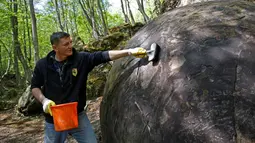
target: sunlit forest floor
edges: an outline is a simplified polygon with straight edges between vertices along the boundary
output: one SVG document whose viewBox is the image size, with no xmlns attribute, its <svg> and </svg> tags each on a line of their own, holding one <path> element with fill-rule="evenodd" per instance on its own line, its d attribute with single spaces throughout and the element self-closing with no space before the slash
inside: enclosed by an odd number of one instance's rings
<svg viewBox="0 0 255 143">
<path fill-rule="evenodd" d="M 44 130 L 44 118 L 42 115 L 28 116 L 22 116 L 18 114 L 17 113 L 14 108 L 12 109 L 7 110 L 3 111 L 0 111 L 0 142 L 3 143 L 41 143 L 43 142 Z M 100 143 L 101 137 L 100 125 L 99 120 L 99 111 L 100 103 L 102 99 L 102 97 L 96 98 L 98 99 L 88 101 L 87 114 L 89 118 L 98 137 L 98 140 Z M 67 141 L 71 143 L 75 143 L 76 141 L 72 138 L 69 136 L 67 140 Z"/>
</svg>

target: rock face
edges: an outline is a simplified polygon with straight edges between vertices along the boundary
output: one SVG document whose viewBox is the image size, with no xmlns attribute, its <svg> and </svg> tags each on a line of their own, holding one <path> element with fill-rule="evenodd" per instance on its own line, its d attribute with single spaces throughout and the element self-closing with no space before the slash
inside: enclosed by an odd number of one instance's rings
<svg viewBox="0 0 255 143">
<path fill-rule="evenodd" d="M 18 111 L 23 114 L 26 115 L 37 113 L 41 113 L 39 112 L 42 111 L 42 105 L 38 102 L 36 100 L 32 95 L 30 88 L 30 87 L 29 85 L 26 89 L 26 90 L 19 99 L 17 107 Z"/>
<path fill-rule="evenodd" d="M 228 2 L 233 1 L 238 1 L 236 0 L 179 0 L 177 7 L 185 6 L 188 5 L 196 3 L 206 2 L 211 1 L 230 1 Z M 250 0 L 246 0 L 248 1 Z"/>
<path fill-rule="evenodd" d="M 254 116 L 255 112 L 255 83 L 255 57 L 255 4 L 243 1 L 237 1 L 235 2 L 207 2 L 179 8 L 163 14 L 140 30 L 128 43 L 126 48 L 141 46 L 149 49 L 150 43 L 157 42 L 161 49 L 158 63 L 148 63 L 146 59 L 137 59 L 130 57 L 118 60 L 114 63 L 106 83 L 103 100 L 101 104 L 100 115 L 103 143 L 210 143 L 229 143 L 240 142 L 247 143 L 255 141 L 255 120 Z"/>
<path fill-rule="evenodd" d="M 106 82 L 106 78 L 111 68 L 111 64 L 107 63 L 106 63 L 95 67 L 90 73 L 88 77 L 87 83 L 87 87 L 86 92 L 87 100 L 93 99 L 97 97 L 102 96 L 104 88 Z"/>
<path fill-rule="evenodd" d="M 246 1 L 255 2 L 255 0 L 163 0 L 162 5 L 160 9 L 160 12 L 163 13 L 171 10 L 177 7 L 180 7 L 193 4 L 196 3 L 206 2 L 211 1 L 216 1 L 214 2 L 219 1 L 219 2 L 222 1 L 229 1 L 227 2 L 236 1 Z"/>
</svg>

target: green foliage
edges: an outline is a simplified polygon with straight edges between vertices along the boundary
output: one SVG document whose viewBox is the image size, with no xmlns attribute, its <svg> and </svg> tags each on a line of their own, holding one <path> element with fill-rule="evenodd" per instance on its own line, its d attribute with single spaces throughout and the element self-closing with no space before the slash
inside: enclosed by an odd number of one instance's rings
<svg viewBox="0 0 255 143">
<path fill-rule="evenodd" d="M 155 7 L 154 4 L 154 0 L 147 0 L 146 3 L 147 5 L 145 10 L 149 17 L 152 18 L 156 17 L 157 15 L 155 11 L 154 12 Z"/>
<path fill-rule="evenodd" d="M 99 51 L 112 50 L 114 46 L 115 48 L 113 49 L 119 49 L 119 46 L 120 42 L 121 42 L 128 39 L 129 37 L 130 36 L 126 33 L 116 32 L 114 33 L 109 35 L 102 38 L 103 39 L 97 40 L 90 42 L 88 46 L 90 50 L 95 51 Z"/>
<path fill-rule="evenodd" d="M 50 42 L 50 36 L 53 32 L 57 31 L 57 27 L 56 22 L 54 19 L 53 15 L 50 14 L 48 15 L 37 14 L 37 27 L 39 43 L 40 55 L 40 57 L 42 57 L 46 56 L 48 52 L 52 50 Z"/>
<path fill-rule="evenodd" d="M 59 3 L 59 7 L 61 16 L 61 20 L 63 24 L 67 23 L 68 31 L 71 35 L 75 35 L 79 37 L 86 43 L 90 43 L 93 47 L 101 50 L 105 50 L 109 49 L 109 44 L 114 45 L 117 47 L 126 43 L 125 40 L 133 34 L 125 34 L 126 31 L 120 31 L 116 33 L 110 32 L 109 35 L 103 38 L 101 36 L 99 41 L 94 41 L 94 38 L 92 36 L 92 29 L 81 8 L 78 1 L 66 0 L 62 1 L 64 9 L 63 12 L 60 6 L 60 0 Z M 49 39 L 50 36 L 53 32 L 60 31 L 60 27 L 58 21 L 54 0 L 46 0 L 46 2 L 34 0 L 34 5 L 43 4 L 40 9 L 35 9 L 35 12 L 37 24 L 37 30 L 39 46 L 39 52 L 40 58 L 46 56 L 48 52 L 52 50 L 52 48 Z M 10 6 L 12 3 L 5 1 L 0 1 L 0 15 L 1 19 L 0 24 L 0 45 L 1 49 L 0 60 L 0 78 L 8 66 L 8 60 L 11 59 L 11 67 L 10 72 L 14 73 L 13 60 L 13 55 L 14 47 L 12 37 L 12 32 L 10 19 L 14 14 Z M 18 38 L 21 48 L 22 53 L 32 69 L 35 65 L 34 60 L 34 54 L 32 38 L 32 33 L 31 18 L 30 14 L 29 1 L 26 1 L 26 6 L 23 0 L 17 0 L 18 8 L 17 19 L 18 17 Z M 101 0 L 102 4 L 103 14 L 108 28 L 115 27 L 124 23 L 123 16 L 121 12 L 117 13 L 110 13 L 109 10 L 110 4 L 108 0 Z M 95 1 L 90 0 L 90 2 L 95 2 L 95 18 L 97 26 L 99 30 L 99 35 L 104 35 L 103 31 L 102 20 L 98 13 L 99 9 Z M 146 10 L 150 17 L 153 14 L 149 4 L 145 4 Z M 19 65 L 20 73 L 23 74 L 24 72 L 21 64 L 19 61 Z M 135 21 L 143 21 L 141 14 L 137 12 L 138 16 L 140 20 Z M 29 48 L 31 48 L 31 57 L 30 55 Z M 81 0 L 86 3 L 87 0 Z M 150 4 L 153 0 L 149 0 Z M 136 4 L 134 0 L 133 4 Z M 64 22 L 64 16 L 66 20 Z"/>
<path fill-rule="evenodd" d="M 123 24 L 124 20 L 122 16 L 120 14 L 114 13 L 116 14 L 110 14 L 108 11 L 106 14 L 108 25 L 110 27 L 118 26 L 119 25 Z"/>
</svg>

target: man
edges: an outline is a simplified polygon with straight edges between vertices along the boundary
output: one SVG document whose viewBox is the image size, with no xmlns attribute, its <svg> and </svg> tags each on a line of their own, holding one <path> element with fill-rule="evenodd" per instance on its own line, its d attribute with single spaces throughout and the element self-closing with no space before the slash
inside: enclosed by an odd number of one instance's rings
<svg viewBox="0 0 255 143">
<path fill-rule="evenodd" d="M 45 119 L 45 132 L 44 143 L 58 142 L 65 142 L 66 138 L 68 134 L 72 135 L 79 143 L 97 143 L 96 138 L 94 132 L 85 112 L 84 113 L 84 108 L 86 104 L 86 84 L 88 73 L 96 66 L 103 63 L 123 57 L 131 55 L 138 57 L 146 57 L 146 50 L 142 48 L 137 48 L 124 50 L 120 50 L 104 51 L 92 53 L 82 52 L 78 53 L 72 47 L 72 40 L 69 34 L 64 32 L 56 32 L 51 35 L 50 40 L 53 50 L 44 58 L 39 60 L 36 64 L 33 74 L 31 85 L 32 93 L 35 98 L 42 103 Z M 77 106 L 78 114 L 78 120 L 79 124 L 77 128 L 66 131 L 60 132 L 56 132 L 54 129 L 53 119 L 50 107 L 57 104 L 68 103 L 70 102 L 78 102 L 78 108 Z"/>
</svg>

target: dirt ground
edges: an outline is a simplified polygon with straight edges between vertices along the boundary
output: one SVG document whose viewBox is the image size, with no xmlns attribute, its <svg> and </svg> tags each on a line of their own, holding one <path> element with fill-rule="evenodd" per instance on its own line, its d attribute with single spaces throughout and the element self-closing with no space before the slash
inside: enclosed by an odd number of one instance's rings
<svg viewBox="0 0 255 143">
<path fill-rule="evenodd" d="M 44 118 L 42 115 L 30 116 L 22 116 L 17 113 L 16 112 L 14 108 L 12 109 L 7 110 L 3 111 L 0 111 L 0 142 L 3 143 L 42 143 L 44 134 L 43 135 L 44 127 Z M 97 135 L 98 140 L 100 143 L 101 137 L 100 125 L 99 118 L 99 110 L 102 97 L 100 97 L 94 100 L 87 101 L 87 113 L 88 117 L 90 120 Z M 67 140 L 67 141 L 71 143 L 75 143 L 76 141 L 72 138 L 69 136 Z"/>
</svg>

